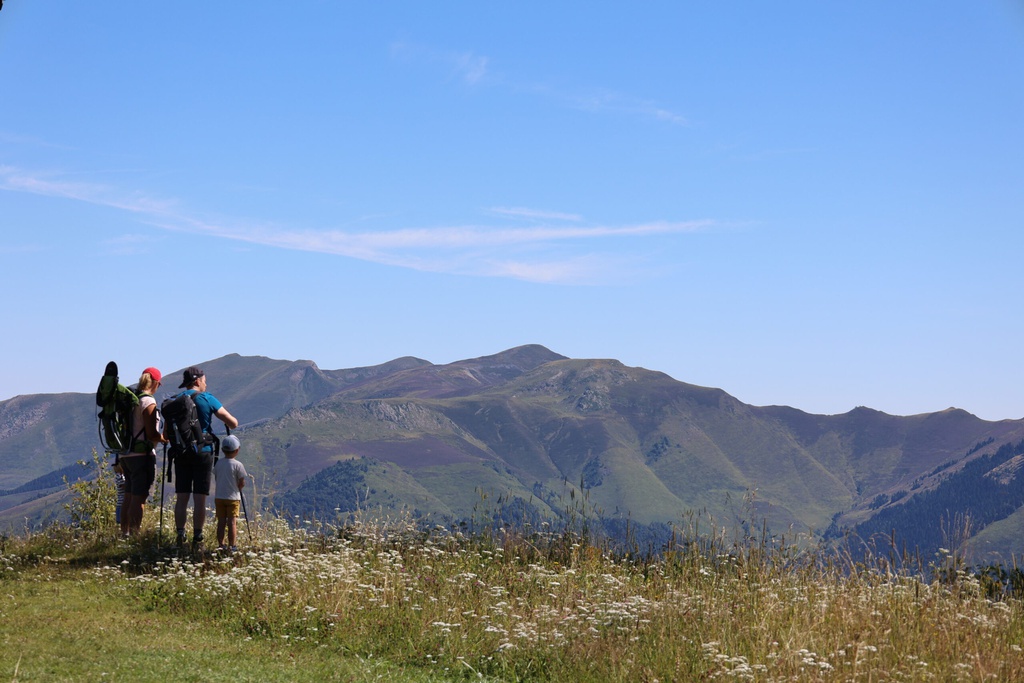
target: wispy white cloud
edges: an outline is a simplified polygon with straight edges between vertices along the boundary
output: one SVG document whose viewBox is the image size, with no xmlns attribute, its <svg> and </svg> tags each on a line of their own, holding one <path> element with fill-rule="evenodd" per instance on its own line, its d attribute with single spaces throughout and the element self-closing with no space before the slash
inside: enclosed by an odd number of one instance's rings
<svg viewBox="0 0 1024 683">
<path fill-rule="evenodd" d="M 580 215 L 516 207 L 489 210 L 506 217 L 546 222 L 522 227 L 471 225 L 372 231 L 328 230 L 312 231 L 246 221 L 212 220 L 184 214 L 177 203 L 135 193 L 119 194 L 116 188 L 95 184 L 68 182 L 52 177 L 40 177 L 9 166 L 0 166 L 0 190 L 31 193 L 111 207 L 135 214 L 141 222 L 167 230 L 198 234 L 265 246 L 343 256 L 381 264 L 424 271 L 518 279 L 543 283 L 586 284 L 607 281 L 625 272 L 622 242 L 609 246 L 606 240 L 639 239 L 686 234 L 714 226 L 712 221 L 658 221 L 629 225 L 580 225 Z M 148 248 L 149 236 L 127 235 L 108 245 L 120 253 L 133 254 Z"/>
<path fill-rule="evenodd" d="M 135 213 L 150 214 L 163 214 L 173 210 L 174 202 L 156 199 L 139 193 L 127 194 L 105 185 L 62 180 L 54 177 L 55 174 L 28 173 L 11 166 L 0 166 L 0 189 L 24 192 L 40 195 L 81 201 L 93 204 L 116 208 Z"/>
<path fill-rule="evenodd" d="M 494 276 L 504 277 L 542 284 L 573 284 L 584 285 L 613 284 L 633 277 L 633 268 L 623 259 L 606 255 L 589 254 L 557 260 L 543 261 L 507 260 L 484 263 L 484 273 Z"/>
<path fill-rule="evenodd" d="M 495 73 L 489 68 L 490 58 L 471 51 L 456 51 L 442 50 L 412 42 L 395 42 L 390 46 L 392 56 L 404 62 L 416 64 L 429 63 L 442 65 L 452 78 L 470 85 L 486 83 L 493 86 L 502 86 L 515 93 L 524 93 L 547 98 L 557 102 L 562 106 L 593 112 L 608 112 L 619 113 L 680 126 L 688 126 L 689 122 L 686 117 L 660 105 L 655 100 L 640 98 L 610 89 L 557 88 L 538 82 L 524 82 Z"/>
<path fill-rule="evenodd" d="M 582 216 L 574 214 L 517 207 L 493 207 L 487 210 L 495 214 L 513 218 L 522 218 L 540 220 L 549 220 L 570 221 L 577 222 L 582 221 Z"/>
<path fill-rule="evenodd" d="M 307 231 L 252 229 L 233 229 L 218 225 L 190 223 L 191 227 L 206 233 L 228 238 L 249 240 L 274 246 L 347 255 L 373 254 L 406 249 L 456 249 L 491 248 L 526 245 L 538 245 L 551 242 L 616 237 L 638 237 L 684 233 L 706 228 L 711 224 L 707 221 L 690 221 L 686 222 L 656 222 L 626 226 L 555 227 L 548 226 L 506 229 L 483 226 L 465 226 L 407 229 L 359 233 L 332 230 L 324 231 Z"/>
<path fill-rule="evenodd" d="M 479 82 L 486 76 L 487 70 L 488 58 L 470 53 L 464 53 L 455 56 L 454 61 L 457 72 L 461 77 L 463 81 L 469 84 L 475 84 Z"/>
<path fill-rule="evenodd" d="M 567 250 L 571 252 L 583 243 L 610 238 L 640 238 L 688 233 L 712 227 L 711 221 L 657 222 L 626 226 L 555 227 L 549 226 L 507 229 L 478 226 L 441 227 L 370 232 L 326 231 L 306 231 L 268 227 L 238 226 L 190 221 L 175 225 L 161 224 L 168 229 L 182 230 L 278 248 L 336 255 L 392 266 L 430 272 L 517 279 L 540 283 L 593 284 L 627 279 L 634 270 L 626 265 L 621 246 L 609 251 L 595 250 L 581 254 L 555 257 Z"/>
<path fill-rule="evenodd" d="M 420 44 L 407 42 L 396 42 L 391 44 L 390 49 L 392 57 L 408 63 L 430 63 L 442 65 L 451 77 L 470 85 L 476 85 L 483 82 L 488 74 L 488 68 L 489 58 L 470 51 L 460 51 L 440 50 Z"/>
<path fill-rule="evenodd" d="M 689 126 L 689 121 L 682 115 L 662 107 L 652 100 L 639 98 L 623 93 L 605 89 L 587 92 L 559 91 L 544 87 L 542 91 L 572 107 L 587 111 L 598 112 L 606 111 L 620 113 L 681 126 Z"/>
</svg>

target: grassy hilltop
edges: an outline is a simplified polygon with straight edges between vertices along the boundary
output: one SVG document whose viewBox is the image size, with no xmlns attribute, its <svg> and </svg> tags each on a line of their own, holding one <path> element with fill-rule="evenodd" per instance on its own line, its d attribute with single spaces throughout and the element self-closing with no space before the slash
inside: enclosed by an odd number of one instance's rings
<svg viewBox="0 0 1024 683">
<path fill-rule="evenodd" d="M 13 681 L 85 680 L 180 681 L 436 681 L 449 680 L 624 681 L 755 680 L 759 681 L 1024 680 L 1024 609 L 1021 588 L 963 571 L 958 557 L 943 552 L 918 572 L 884 557 L 859 565 L 799 548 L 797 542 L 764 535 L 727 542 L 697 519 L 658 560 L 608 553 L 578 528 L 522 530 L 495 528 L 473 536 L 445 528 L 424 529 L 403 519 L 306 524 L 294 530 L 278 518 L 258 517 L 249 530 L 240 522 L 241 551 L 180 555 L 156 534 L 157 511 L 149 509 L 143 534 L 129 541 L 118 539 L 109 522 L 112 512 L 100 484 L 79 484 L 71 504 L 75 526 L 54 524 L 37 533 L 0 539 L 0 676 Z"/>
</svg>

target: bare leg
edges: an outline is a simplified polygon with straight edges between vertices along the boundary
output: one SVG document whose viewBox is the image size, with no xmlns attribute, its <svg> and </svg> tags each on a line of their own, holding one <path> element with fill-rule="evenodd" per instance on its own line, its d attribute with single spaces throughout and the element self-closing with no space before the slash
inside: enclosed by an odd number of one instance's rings
<svg viewBox="0 0 1024 683">
<path fill-rule="evenodd" d="M 148 497 L 138 495 L 126 494 L 124 503 L 127 509 L 122 511 L 122 527 L 126 523 L 129 534 L 136 534 L 140 530 L 144 512 L 145 503 Z"/>
<path fill-rule="evenodd" d="M 206 503 L 207 495 L 193 494 L 193 518 L 194 538 L 202 535 L 203 530 L 206 518 Z"/>
<path fill-rule="evenodd" d="M 187 518 L 187 511 L 190 493 L 177 493 L 176 496 L 174 513 L 176 530 L 183 530 L 185 526 Z"/>
</svg>

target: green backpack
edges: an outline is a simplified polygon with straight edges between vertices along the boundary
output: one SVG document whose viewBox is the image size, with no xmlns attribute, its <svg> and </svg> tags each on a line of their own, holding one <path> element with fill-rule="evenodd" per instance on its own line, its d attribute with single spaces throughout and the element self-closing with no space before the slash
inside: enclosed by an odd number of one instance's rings
<svg viewBox="0 0 1024 683">
<path fill-rule="evenodd" d="M 117 364 L 112 360 L 107 365 L 98 387 L 96 395 L 96 403 L 100 410 L 98 414 L 100 440 L 106 452 L 118 454 L 128 453 L 132 448 L 137 435 L 134 430 L 133 417 L 140 400 L 134 390 L 119 383 Z"/>
</svg>

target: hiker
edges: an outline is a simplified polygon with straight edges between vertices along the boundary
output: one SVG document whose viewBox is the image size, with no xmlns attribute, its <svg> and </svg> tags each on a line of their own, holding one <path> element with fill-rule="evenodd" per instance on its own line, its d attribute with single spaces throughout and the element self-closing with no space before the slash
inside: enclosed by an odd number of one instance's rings
<svg viewBox="0 0 1024 683">
<path fill-rule="evenodd" d="M 239 513 L 242 493 L 247 475 L 244 465 L 236 459 L 240 446 L 240 441 L 235 435 L 228 435 L 221 443 L 223 458 L 216 463 L 215 468 L 216 489 L 215 498 L 215 506 L 217 521 L 217 540 L 220 551 L 236 552 L 237 520 Z M 227 545 L 225 545 L 225 531 L 227 538 Z"/>
<path fill-rule="evenodd" d="M 176 499 L 174 512 L 178 547 L 184 546 L 188 503 L 191 494 L 193 502 L 193 549 L 201 549 L 206 513 L 206 499 L 209 494 L 215 454 L 212 445 L 204 445 L 198 458 L 179 457 L 175 459 L 174 470 Z M 186 393 L 191 394 L 195 403 L 200 425 L 204 433 L 212 434 L 212 419 L 214 415 L 230 429 L 237 428 L 238 422 L 215 396 L 206 392 L 207 384 L 204 370 L 193 366 L 184 371 L 183 381 L 179 387 L 186 389 Z"/>
<path fill-rule="evenodd" d="M 131 422 L 133 432 L 129 451 L 118 456 L 119 463 L 124 479 L 124 496 L 121 506 L 120 523 L 122 536 L 134 535 L 140 530 L 146 503 L 156 476 L 156 446 L 167 441 L 162 432 L 159 413 L 154 395 L 162 380 L 162 375 L 156 367 L 148 367 L 142 373 L 138 383 L 137 394 L 140 402 L 134 407 Z"/>
</svg>

